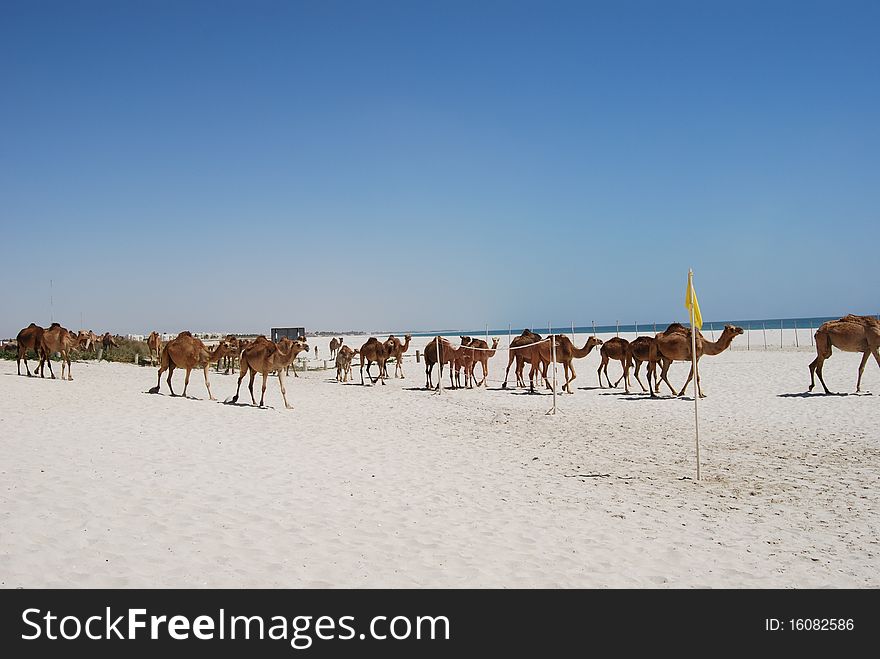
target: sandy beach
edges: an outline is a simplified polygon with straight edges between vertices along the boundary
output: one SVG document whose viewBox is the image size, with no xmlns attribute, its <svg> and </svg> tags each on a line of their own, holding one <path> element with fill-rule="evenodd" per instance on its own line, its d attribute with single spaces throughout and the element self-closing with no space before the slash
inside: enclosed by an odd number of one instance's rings
<svg viewBox="0 0 880 659">
<path fill-rule="evenodd" d="M 846 396 L 805 395 L 812 349 L 745 350 L 745 337 L 738 337 L 735 349 L 700 361 L 706 399 L 700 402 L 703 482 L 695 483 L 692 398 L 650 400 L 633 380 L 633 393 L 597 388 L 598 350 L 577 361 L 576 394 L 560 396 L 557 416 L 546 415 L 552 396 L 499 388 L 508 354 L 503 349 L 491 360 L 489 389 L 426 392 L 423 367 L 413 357 L 428 339 L 414 339 L 405 365 L 406 379 L 361 387 L 355 366 L 355 384 L 336 384 L 333 371 L 311 371 L 285 381 L 293 410 L 284 410 L 276 378 L 269 380 L 265 410 L 251 406 L 246 391 L 238 405 L 223 404 L 235 391 L 236 377 L 210 372 L 217 403 L 208 400 L 201 373 L 193 372 L 187 399 L 145 393 L 156 381 L 154 368 L 103 362 L 73 363 L 74 382 L 17 377 L 15 362 L 0 361 L 0 521 L 0 580 L 5 587 L 880 587 L 880 408 L 876 394 L 853 395 L 859 355 L 836 353 L 825 365 L 826 382 Z M 867 364 L 862 390 L 880 392 L 880 368 Z M 670 374 L 674 385 L 682 385 L 688 366 L 676 363 Z M 328 339 L 309 339 L 326 358 Z M 608 371 L 615 380 L 621 369 L 613 362 Z M 178 370 L 174 381 L 181 392 L 184 378 Z M 357 348 L 366 337 L 345 341 Z"/>
</svg>

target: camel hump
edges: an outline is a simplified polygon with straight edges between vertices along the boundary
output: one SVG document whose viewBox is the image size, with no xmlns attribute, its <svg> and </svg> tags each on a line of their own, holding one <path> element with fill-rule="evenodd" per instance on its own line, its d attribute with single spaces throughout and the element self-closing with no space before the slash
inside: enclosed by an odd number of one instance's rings
<svg viewBox="0 0 880 659">
<path fill-rule="evenodd" d="M 849 322 L 867 326 L 870 325 L 880 325 L 880 320 L 877 319 L 871 316 L 860 316 L 852 314 L 848 314 L 840 319 L 839 322 Z"/>
<path fill-rule="evenodd" d="M 191 332 L 189 331 L 183 331 L 178 334 L 178 337 L 191 337 L 193 336 Z"/>
<path fill-rule="evenodd" d="M 689 330 L 683 325 L 679 323 L 671 323 L 664 332 L 664 334 L 669 334 L 678 333 L 689 334 Z"/>
<path fill-rule="evenodd" d="M 54 322 L 50 325 L 50 329 L 60 327 L 60 323 Z"/>
</svg>

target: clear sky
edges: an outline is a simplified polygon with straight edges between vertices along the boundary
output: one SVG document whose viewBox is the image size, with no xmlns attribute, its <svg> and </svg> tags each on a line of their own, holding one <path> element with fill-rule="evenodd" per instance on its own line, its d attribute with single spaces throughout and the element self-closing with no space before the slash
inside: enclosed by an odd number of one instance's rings
<svg viewBox="0 0 880 659">
<path fill-rule="evenodd" d="M 1 1 L 0 14 L 0 217 L 3 239 L 1 336 L 12 336 L 29 321 L 50 321 L 50 279 L 54 318 L 69 327 L 126 332 L 193 330 L 266 331 L 270 326 L 303 325 L 310 329 L 470 327 L 543 324 L 645 322 L 682 318 L 687 268 L 693 266 L 704 319 L 880 313 L 877 247 L 880 202 L 880 2 L 689 1 L 541 2 L 491 1 L 349 2 Z"/>
</svg>

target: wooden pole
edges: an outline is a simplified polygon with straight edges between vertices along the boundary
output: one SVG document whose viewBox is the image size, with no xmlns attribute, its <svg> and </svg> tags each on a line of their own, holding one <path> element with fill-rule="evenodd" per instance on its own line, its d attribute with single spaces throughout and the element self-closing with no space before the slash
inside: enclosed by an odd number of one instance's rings
<svg viewBox="0 0 880 659">
<path fill-rule="evenodd" d="M 557 406 L 556 402 L 557 396 L 556 388 L 557 388 L 556 352 L 555 336 L 551 333 L 550 337 L 551 345 L 551 360 L 553 364 L 553 404 L 551 410 L 546 413 L 554 415 L 556 414 Z"/>
<path fill-rule="evenodd" d="M 712 342 L 714 343 L 715 341 L 714 330 L 714 326 L 711 322 L 710 325 L 710 331 L 712 338 Z"/>
<path fill-rule="evenodd" d="M 637 338 L 639 334 L 638 324 L 636 320 L 634 324 L 635 326 L 635 334 Z"/>
<path fill-rule="evenodd" d="M 794 321 L 795 342 L 795 347 L 799 349 L 798 329 L 796 319 Z"/>
<path fill-rule="evenodd" d="M 780 320 L 780 347 L 782 350 L 783 346 L 783 320 Z"/>
<path fill-rule="evenodd" d="M 747 350 L 750 350 L 750 332 L 751 328 L 749 322 L 748 327 L 748 328 L 746 332 L 747 338 Z"/>
<path fill-rule="evenodd" d="M 619 337 L 619 320 L 617 320 L 616 323 L 616 336 Z"/>
<path fill-rule="evenodd" d="M 698 400 L 699 396 L 696 347 L 696 330 L 695 324 L 694 305 L 689 299 L 690 313 L 692 352 L 692 363 L 694 371 L 693 385 L 694 389 L 694 405 L 695 427 L 696 457 L 696 480 L 701 481 L 700 456 L 699 431 L 698 410 Z M 689 291 L 693 291 L 693 271 L 689 269 Z"/>
<path fill-rule="evenodd" d="M 593 333 L 594 337 L 596 337 L 596 328 L 595 321 L 592 321 Z"/>
<path fill-rule="evenodd" d="M 441 359 L 440 338 L 439 334 L 436 338 L 436 343 L 437 361 L 439 373 L 438 374 L 438 385 L 437 389 L 439 395 L 442 393 L 442 364 Z"/>
<path fill-rule="evenodd" d="M 765 351 L 767 350 L 766 329 L 766 325 L 765 321 L 762 321 L 762 330 L 764 342 L 764 347 Z"/>
</svg>

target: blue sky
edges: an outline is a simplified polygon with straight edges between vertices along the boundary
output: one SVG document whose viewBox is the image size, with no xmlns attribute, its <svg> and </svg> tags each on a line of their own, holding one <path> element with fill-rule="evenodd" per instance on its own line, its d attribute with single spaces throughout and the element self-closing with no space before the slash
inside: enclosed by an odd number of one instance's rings
<svg viewBox="0 0 880 659">
<path fill-rule="evenodd" d="M 49 323 L 51 279 L 54 318 L 69 326 L 124 332 L 191 330 L 265 331 L 269 326 L 302 325 L 314 329 L 475 327 L 559 323 L 661 322 L 682 317 L 687 268 L 693 266 L 704 319 L 879 313 L 876 242 L 880 202 L 880 2 L 636 2 L 445 2 L 0 2 L 0 219 L 6 244 L 0 270 L 5 289 L 0 335 L 13 335 L 30 321 Z"/>
</svg>

